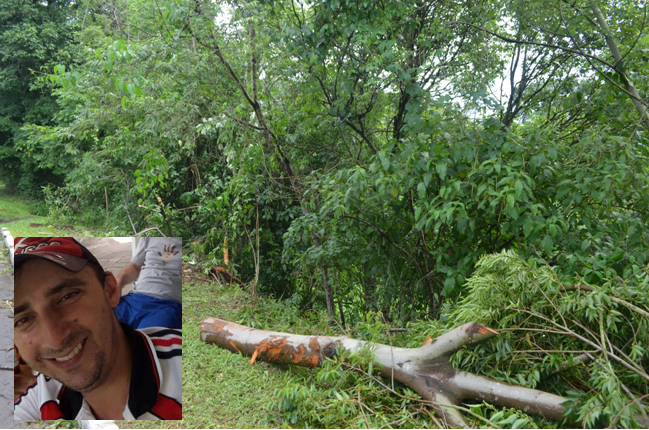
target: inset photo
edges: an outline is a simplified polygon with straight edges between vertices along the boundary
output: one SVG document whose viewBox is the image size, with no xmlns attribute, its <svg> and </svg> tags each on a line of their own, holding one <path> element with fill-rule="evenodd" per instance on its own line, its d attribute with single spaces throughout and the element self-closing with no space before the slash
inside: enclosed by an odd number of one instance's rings
<svg viewBox="0 0 649 430">
<path fill-rule="evenodd" d="M 182 420 L 182 238 L 164 237 L 15 237 L 14 242 L 14 420 L 19 421 L 50 420 Z"/>
</svg>

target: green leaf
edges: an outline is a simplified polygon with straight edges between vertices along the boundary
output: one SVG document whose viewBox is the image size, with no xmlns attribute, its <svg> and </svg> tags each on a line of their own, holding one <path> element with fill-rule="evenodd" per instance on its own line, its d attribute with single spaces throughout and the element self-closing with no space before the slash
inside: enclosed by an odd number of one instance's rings
<svg viewBox="0 0 649 430">
<path fill-rule="evenodd" d="M 381 158 L 381 163 L 384 169 L 387 171 L 390 165 L 390 161 L 389 156 L 385 155 Z"/>
<path fill-rule="evenodd" d="M 448 277 L 444 282 L 444 287 L 441 293 L 444 297 L 445 296 L 451 293 L 455 287 L 456 283 L 454 278 L 452 277 Z"/>
<path fill-rule="evenodd" d="M 123 96 L 121 102 L 122 107 L 124 110 L 128 110 L 129 108 L 129 102 L 126 96 Z"/>
<path fill-rule="evenodd" d="M 429 172 L 424 173 L 423 180 L 426 187 L 428 187 L 428 185 L 432 176 L 432 172 L 428 171 Z"/>
<path fill-rule="evenodd" d="M 556 196 L 556 200 L 559 200 L 563 198 L 570 190 L 570 188 L 566 186 L 560 188 L 557 193 Z"/>
<path fill-rule="evenodd" d="M 614 253 L 610 260 L 614 262 L 617 262 L 623 259 L 625 255 L 625 251 L 623 250 L 618 250 L 618 251 Z"/>
<path fill-rule="evenodd" d="M 436 167 L 436 171 L 442 180 L 444 180 L 445 177 L 447 172 L 447 167 L 445 163 L 439 162 L 441 163 L 437 163 Z"/>
<path fill-rule="evenodd" d="M 426 193 L 426 187 L 424 183 L 425 182 L 420 182 L 417 187 L 417 193 L 418 191 L 419 198 L 423 199 L 425 197 Z"/>
<path fill-rule="evenodd" d="M 550 236 L 549 235 L 545 235 L 542 241 L 542 245 L 544 250 L 546 254 L 550 255 L 552 252 L 553 246 L 553 242 Z"/>
<path fill-rule="evenodd" d="M 509 206 L 513 208 L 515 204 L 515 198 L 513 194 L 508 194 L 506 198 Z"/>
<path fill-rule="evenodd" d="M 534 225 L 532 217 L 528 216 L 525 220 L 523 224 L 523 232 L 525 237 L 528 237 L 531 233 L 533 229 Z"/>
<path fill-rule="evenodd" d="M 510 415 L 508 418 L 498 423 L 500 427 L 501 426 L 512 424 L 518 417 L 515 415 Z"/>
<path fill-rule="evenodd" d="M 521 180 L 516 180 L 515 183 L 515 190 L 516 196 L 519 196 L 519 198 L 521 194 L 523 189 L 523 185 Z"/>
<path fill-rule="evenodd" d="M 525 419 L 518 419 L 513 423 L 512 428 L 515 429 L 523 428 L 523 427 L 527 422 L 527 420 Z"/>
<path fill-rule="evenodd" d="M 112 71 L 113 67 L 113 61 L 112 63 L 113 56 L 113 52 L 111 51 L 110 50 L 107 54 L 107 56 L 106 67 L 108 71 Z"/>
<path fill-rule="evenodd" d="M 135 94 L 135 88 L 136 88 L 134 84 L 130 83 L 127 86 L 127 91 L 131 94 Z"/>
<path fill-rule="evenodd" d="M 507 206 L 505 210 L 505 214 L 509 216 L 511 219 L 515 220 L 518 218 L 518 214 L 517 210 L 513 207 L 511 206 Z"/>
<path fill-rule="evenodd" d="M 587 239 L 582 242 L 581 247 L 582 252 L 586 250 L 586 249 L 590 247 L 591 241 Z"/>
<path fill-rule="evenodd" d="M 490 419 L 491 421 L 496 423 L 504 416 L 504 412 L 503 411 L 499 411 L 491 416 Z"/>
</svg>

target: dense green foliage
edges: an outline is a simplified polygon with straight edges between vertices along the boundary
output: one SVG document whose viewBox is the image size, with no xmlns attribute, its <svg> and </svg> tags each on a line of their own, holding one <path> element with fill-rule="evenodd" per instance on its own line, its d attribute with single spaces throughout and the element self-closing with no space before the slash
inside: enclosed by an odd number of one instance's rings
<svg viewBox="0 0 649 430">
<path fill-rule="evenodd" d="M 54 66 L 38 85 L 54 84 L 59 108 L 54 125 L 30 123 L 20 128 L 12 146 L 27 172 L 46 172 L 65 181 L 63 188 L 53 179 L 45 192 L 52 211 L 133 232 L 154 225 L 169 233 L 195 240 L 216 264 L 222 256 L 224 239 L 228 244 L 233 270 L 248 282 L 259 272 L 259 289 L 282 297 L 299 296 L 303 307 L 324 307 L 342 322 L 356 322 L 366 311 L 379 310 L 391 321 L 404 321 L 423 315 L 438 316 L 443 302 L 456 300 L 479 257 L 508 248 L 558 267 L 561 273 L 599 284 L 635 272 L 648 264 L 647 130 L 623 83 L 632 81 L 641 96 L 647 92 L 646 53 L 649 43 L 641 13 L 633 2 L 599 6 L 606 20 L 618 20 L 613 40 L 626 53 L 623 65 L 616 65 L 589 4 L 560 4 L 547 11 L 540 2 L 486 2 L 478 5 L 401 2 L 234 3 L 229 5 L 173 1 L 156 4 L 134 2 L 109 6 L 86 5 L 84 38 L 75 64 Z"/>
<path fill-rule="evenodd" d="M 15 146 L 24 139 L 21 127 L 27 124 L 38 126 L 50 126 L 54 124 L 53 117 L 57 110 L 56 100 L 51 96 L 49 88 L 38 81 L 35 75 L 42 74 L 44 69 L 59 63 L 65 64 L 71 61 L 73 54 L 72 50 L 74 43 L 73 36 L 77 29 L 75 21 L 68 19 L 77 7 L 69 1 L 54 1 L 45 3 L 16 0 L 4 2 L 0 14 L 0 160 L 1 165 L 0 178 L 13 188 L 18 187 L 27 194 L 35 194 L 40 192 L 39 186 L 52 182 L 61 184 L 64 176 L 61 171 L 38 171 L 47 164 L 28 155 L 24 157 Z"/>
</svg>

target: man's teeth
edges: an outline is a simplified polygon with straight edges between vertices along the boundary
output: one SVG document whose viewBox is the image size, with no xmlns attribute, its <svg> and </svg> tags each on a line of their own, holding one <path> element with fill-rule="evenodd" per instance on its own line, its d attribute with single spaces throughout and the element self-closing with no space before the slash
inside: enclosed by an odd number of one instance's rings
<svg viewBox="0 0 649 430">
<path fill-rule="evenodd" d="M 63 362 L 68 361 L 74 357 L 81 349 L 83 345 L 83 342 L 80 342 L 69 354 L 63 357 L 61 357 L 55 358 L 56 361 Z"/>
</svg>

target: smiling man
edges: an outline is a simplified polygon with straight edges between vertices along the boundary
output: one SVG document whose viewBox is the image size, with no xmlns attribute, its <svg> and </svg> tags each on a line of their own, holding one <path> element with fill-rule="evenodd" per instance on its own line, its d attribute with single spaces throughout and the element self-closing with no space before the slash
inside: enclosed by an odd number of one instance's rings
<svg viewBox="0 0 649 430">
<path fill-rule="evenodd" d="M 182 419 L 181 371 L 182 349 L 181 331 L 158 327 L 136 330 L 118 322 L 114 310 L 120 299 L 120 292 L 113 274 L 104 270 L 94 256 L 82 245 L 72 238 L 32 238 L 16 238 L 15 255 L 15 295 L 14 304 L 15 344 L 23 359 L 31 368 L 39 372 L 36 383 L 31 386 L 15 402 L 14 416 L 16 420 L 86 419 Z"/>
</svg>

